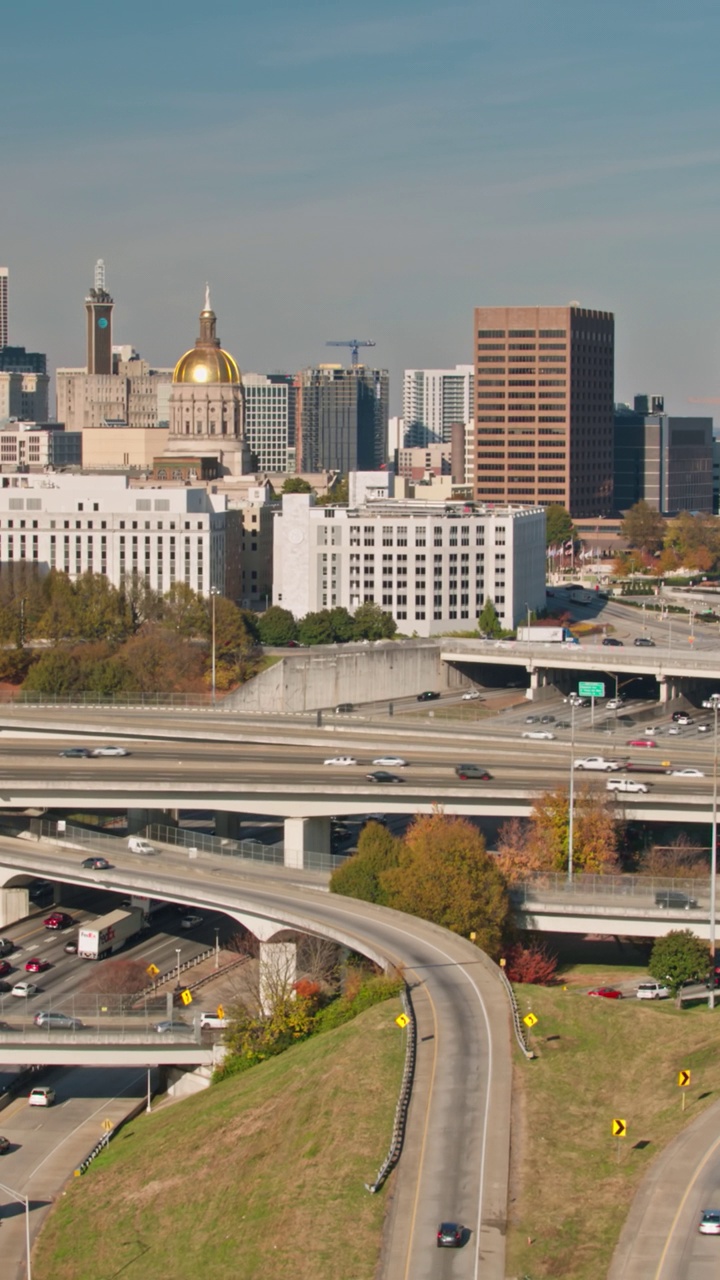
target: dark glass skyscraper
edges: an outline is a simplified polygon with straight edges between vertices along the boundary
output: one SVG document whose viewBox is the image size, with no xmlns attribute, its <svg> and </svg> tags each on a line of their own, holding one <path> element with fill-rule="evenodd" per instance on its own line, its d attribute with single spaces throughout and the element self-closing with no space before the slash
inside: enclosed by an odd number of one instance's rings
<svg viewBox="0 0 720 1280">
<path fill-rule="evenodd" d="M 377 370 L 360 365 L 347 368 L 337 365 L 322 365 L 302 371 L 299 377 L 298 439 L 297 443 L 298 471 L 307 472 L 335 470 L 347 475 L 350 471 L 379 469 L 386 462 L 388 425 L 389 379 L 387 370 Z"/>
</svg>

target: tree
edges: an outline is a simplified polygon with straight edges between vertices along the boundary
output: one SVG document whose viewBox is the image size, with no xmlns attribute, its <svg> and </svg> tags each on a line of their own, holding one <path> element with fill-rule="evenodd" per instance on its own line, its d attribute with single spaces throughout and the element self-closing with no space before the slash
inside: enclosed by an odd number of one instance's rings
<svg viewBox="0 0 720 1280">
<path fill-rule="evenodd" d="M 207 634 L 208 624 L 208 612 L 207 603 L 201 595 L 184 582 L 180 581 L 174 583 L 163 597 L 163 610 L 162 625 L 183 637 L 188 639 Z"/>
<path fill-rule="evenodd" d="M 329 891 L 366 901 L 387 905 L 387 895 L 380 879 L 384 872 L 398 865 L 402 842 L 380 823 L 369 821 L 360 834 L 356 854 L 349 858 L 332 873 Z"/>
<path fill-rule="evenodd" d="M 493 859 L 487 854 L 483 835 L 468 820 L 434 813 L 417 816 L 407 831 L 400 854 L 398 866 L 381 873 L 381 885 L 387 894 L 389 906 L 433 922 L 465 936 L 474 933 L 477 945 L 492 956 L 497 955 L 509 920 L 509 900 L 504 880 Z"/>
<path fill-rule="evenodd" d="M 552 791 L 545 792 L 534 801 L 528 825 L 524 827 L 516 819 L 502 826 L 499 836 L 499 866 L 510 882 L 544 871 L 563 871 L 567 868 L 569 835 L 569 792 L 562 786 Z M 590 785 L 577 789 L 575 800 L 573 846 L 573 869 L 578 872 L 610 873 L 619 870 L 618 852 L 622 825 L 615 818 L 612 801 Z"/>
<path fill-rule="evenodd" d="M 539 985 L 549 985 L 555 980 L 557 967 L 557 956 L 549 951 L 544 944 L 537 942 L 526 944 L 518 942 L 505 951 L 506 964 L 505 973 L 511 982 Z"/>
<path fill-rule="evenodd" d="M 316 501 L 316 505 L 347 506 L 349 501 L 349 487 L 347 477 L 342 477 L 337 480 L 328 493 L 317 497 Z"/>
<path fill-rule="evenodd" d="M 380 605 L 372 602 L 365 602 L 356 608 L 353 619 L 354 625 L 353 630 L 355 639 L 378 640 L 392 638 L 397 630 L 397 624 L 391 614 L 383 610 Z"/>
<path fill-rule="evenodd" d="M 709 871 L 707 854 L 701 845 L 693 843 L 686 832 L 682 832 L 667 846 L 653 845 L 643 858 L 639 870 L 640 874 L 658 877 L 683 878 L 689 877 L 706 878 Z"/>
<path fill-rule="evenodd" d="M 344 606 L 336 606 L 330 610 L 330 614 L 333 631 L 334 640 L 339 643 L 344 643 L 353 639 L 355 626 L 353 617 Z"/>
<path fill-rule="evenodd" d="M 528 822 L 515 818 L 503 824 L 499 830 L 497 844 L 497 863 L 508 884 L 518 883 L 540 872 L 552 870 L 553 864 L 551 851 L 540 839 L 533 839 L 533 828 Z"/>
<path fill-rule="evenodd" d="M 185 691 L 190 687 L 197 686 L 202 679 L 203 655 L 199 649 L 184 642 L 180 636 L 154 624 L 146 624 L 139 633 L 127 642 L 118 655 L 131 678 L 131 687 L 138 692 L 162 692 Z"/>
<path fill-rule="evenodd" d="M 310 646 L 321 644 L 331 644 L 334 640 L 334 633 L 332 619 L 329 609 L 309 613 L 299 621 L 297 634 L 300 643 Z"/>
<path fill-rule="evenodd" d="M 575 536 L 575 529 L 571 517 L 565 508 L 559 504 L 550 504 L 545 508 L 546 520 L 546 546 L 555 546 L 563 544 Z"/>
<path fill-rule="evenodd" d="M 132 609 L 124 594 L 118 591 L 105 575 L 86 572 L 74 584 L 73 590 L 75 619 L 74 634 L 85 641 L 100 640 L 120 641 L 133 631 Z"/>
<path fill-rule="evenodd" d="M 220 658 L 230 655 L 241 655 L 249 653 L 253 646 L 253 640 L 248 630 L 243 611 L 232 601 L 223 596 L 218 596 L 215 600 L 215 637 L 216 655 Z M 212 638 L 212 603 L 208 612 L 209 638 Z"/>
<path fill-rule="evenodd" d="M 297 638 L 297 624 L 293 615 L 289 610 L 276 606 L 272 606 L 258 617 L 258 629 L 260 641 L 263 645 L 272 646 L 284 646 Z"/>
<path fill-rule="evenodd" d="M 667 983 L 675 995 L 685 982 L 697 980 L 707 975 L 709 963 L 709 949 L 708 944 L 693 934 L 690 929 L 672 931 L 655 941 L 648 966 L 649 974 L 658 981 Z"/>
<path fill-rule="evenodd" d="M 23 685 L 24 690 L 45 695 L 65 696 L 80 690 L 78 679 L 81 670 L 76 658 L 70 650 L 55 648 L 45 652 L 31 668 Z"/>
<path fill-rule="evenodd" d="M 717 518 L 703 514 L 693 515 L 688 512 L 681 512 L 667 527 L 665 547 L 674 551 L 682 564 L 686 567 L 705 571 L 715 566 L 720 554 L 720 531 L 717 527 Z"/>
<path fill-rule="evenodd" d="M 478 628 L 481 633 L 494 638 L 500 635 L 502 628 L 499 620 L 494 602 L 489 596 L 485 601 L 483 608 L 478 620 Z"/>
<path fill-rule="evenodd" d="M 313 492 L 312 486 L 303 478 L 296 476 L 290 476 L 285 479 L 281 489 L 281 494 L 307 494 Z"/>
<path fill-rule="evenodd" d="M 662 547 L 666 529 L 665 521 L 658 511 L 651 507 L 643 498 L 631 507 L 626 513 L 620 527 L 621 536 L 627 540 L 631 547 L 650 553 L 654 553 Z"/>
</svg>

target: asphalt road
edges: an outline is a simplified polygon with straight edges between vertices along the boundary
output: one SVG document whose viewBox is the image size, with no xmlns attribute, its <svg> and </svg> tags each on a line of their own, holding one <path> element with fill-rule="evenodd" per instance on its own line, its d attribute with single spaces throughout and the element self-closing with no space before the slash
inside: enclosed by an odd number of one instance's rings
<svg viewBox="0 0 720 1280">
<path fill-rule="evenodd" d="M 116 1125 L 147 1093 L 147 1074 L 144 1070 L 117 1068 L 78 1068 L 47 1072 L 41 1080 L 57 1089 L 57 1103 L 48 1109 L 29 1107 L 26 1094 L 15 1099 L 0 1115 L 0 1131 L 12 1144 L 11 1150 L 0 1158 L 0 1240 L 3 1280 L 26 1280 L 25 1206 L 12 1198 L 3 1187 L 8 1187 L 29 1199 L 31 1240 L 35 1239 L 51 1206 L 74 1169 L 103 1136 L 103 1120 Z"/>
</svg>

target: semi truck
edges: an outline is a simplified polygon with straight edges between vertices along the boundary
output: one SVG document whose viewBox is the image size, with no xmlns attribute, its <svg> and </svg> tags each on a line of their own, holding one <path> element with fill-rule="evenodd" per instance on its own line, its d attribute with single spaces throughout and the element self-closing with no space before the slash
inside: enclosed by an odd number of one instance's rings
<svg viewBox="0 0 720 1280">
<path fill-rule="evenodd" d="M 562 626 L 547 626 L 540 624 L 532 624 L 528 626 L 517 626 L 517 640 L 522 641 L 563 643 L 561 642 L 576 642 L 575 638 L 569 630 Z"/>
<path fill-rule="evenodd" d="M 136 907 L 128 910 L 115 910 L 79 930 L 78 941 L 78 957 L 99 960 L 111 955 L 122 948 L 128 939 L 132 937 L 142 929 L 144 922 L 143 912 Z"/>
</svg>

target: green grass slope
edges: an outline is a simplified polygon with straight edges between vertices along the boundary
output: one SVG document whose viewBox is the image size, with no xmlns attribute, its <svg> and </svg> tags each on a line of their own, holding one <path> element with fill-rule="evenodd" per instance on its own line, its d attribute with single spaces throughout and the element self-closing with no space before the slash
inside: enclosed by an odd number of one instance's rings
<svg viewBox="0 0 720 1280">
<path fill-rule="evenodd" d="M 296 1046 L 285 1054 L 187 1100 L 131 1122 L 82 1178 L 72 1180 L 41 1234 L 33 1260 L 33 1280 L 159 1280 L 312 1280 L 329 1275 L 335 1280 L 368 1280 L 374 1273 L 380 1247 L 386 1197 L 369 1195 L 363 1184 L 372 1180 L 387 1151 L 404 1060 L 405 1036 L 394 1023 L 401 1003 L 392 999 L 368 1011 L 349 1024 Z"/>
</svg>

